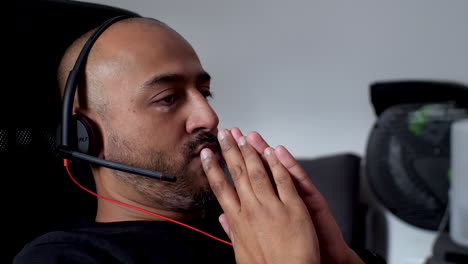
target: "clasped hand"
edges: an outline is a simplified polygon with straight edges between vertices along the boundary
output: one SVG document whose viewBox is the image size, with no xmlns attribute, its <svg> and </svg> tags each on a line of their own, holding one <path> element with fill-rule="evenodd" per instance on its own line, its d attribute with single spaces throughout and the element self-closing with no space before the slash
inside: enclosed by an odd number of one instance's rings
<svg viewBox="0 0 468 264">
<path fill-rule="evenodd" d="M 229 184 L 220 166 L 209 149 L 204 149 L 201 154 L 204 169 L 212 189 L 224 211 L 229 227 L 228 234 L 233 244 L 237 263 L 320 263 L 318 243 L 313 224 L 306 207 L 299 196 L 288 172 L 277 158 L 273 149 L 266 147 L 263 153 L 275 185 L 276 191 L 271 183 L 267 170 L 257 152 L 247 141 L 245 137 L 240 137 L 238 144 L 228 130 L 224 129 L 219 132 L 218 138 L 224 158 L 236 188 L 236 190 Z"/>
<path fill-rule="evenodd" d="M 363 263 L 344 241 L 340 231 L 329 210 L 325 200 L 314 186 L 305 172 L 288 151 L 282 146 L 271 148 L 258 133 L 253 132 L 244 137 L 238 127 L 230 130 L 223 129 L 218 132 L 218 137 L 221 147 L 221 151 L 234 183 L 235 190 L 226 178 L 223 170 L 210 149 L 204 149 L 201 153 L 202 164 L 210 185 L 224 212 L 220 217 L 220 222 L 232 242 L 237 263 L 286 263 L 290 264 L 299 263 Z"/>
</svg>

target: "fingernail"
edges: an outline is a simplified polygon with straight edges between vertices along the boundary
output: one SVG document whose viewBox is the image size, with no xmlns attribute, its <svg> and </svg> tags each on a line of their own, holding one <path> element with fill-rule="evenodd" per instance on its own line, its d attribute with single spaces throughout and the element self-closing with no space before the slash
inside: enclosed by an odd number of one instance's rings
<svg viewBox="0 0 468 264">
<path fill-rule="evenodd" d="M 241 146 L 245 146 L 246 144 L 246 139 L 243 135 L 239 140 L 239 145 Z"/>
<path fill-rule="evenodd" d="M 205 149 L 204 148 L 201 152 L 201 156 L 202 160 L 206 161 L 207 160 L 209 159 L 210 155 L 209 151 Z"/>
<path fill-rule="evenodd" d="M 270 156 L 272 153 L 272 149 L 269 147 L 268 146 L 265 150 L 265 154 L 266 156 Z"/>
<path fill-rule="evenodd" d="M 219 139 L 220 141 L 225 139 L 226 135 L 226 131 L 227 130 L 223 129 L 219 131 Z"/>
</svg>

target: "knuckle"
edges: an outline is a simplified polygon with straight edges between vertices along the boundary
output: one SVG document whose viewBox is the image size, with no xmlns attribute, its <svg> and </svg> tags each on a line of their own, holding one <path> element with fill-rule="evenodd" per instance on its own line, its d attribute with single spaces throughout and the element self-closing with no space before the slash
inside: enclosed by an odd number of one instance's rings
<svg viewBox="0 0 468 264">
<path fill-rule="evenodd" d="M 223 193 L 224 190 L 226 186 L 226 182 L 221 180 L 217 180 L 215 181 L 210 181 L 210 186 L 212 190 L 215 194 L 219 194 Z"/>
<path fill-rule="evenodd" d="M 298 217 L 301 215 L 309 215 L 309 213 L 303 201 L 298 198 L 299 199 L 294 199 L 291 201 L 290 202 L 291 209 L 294 213 L 295 216 Z"/>
<path fill-rule="evenodd" d="M 243 166 L 237 164 L 235 165 L 234 165 L 229 169 L 231 174 L 232 179 L 235 181 L 236 181 L 244 174 L 244 170 Z"/>
<path fill-rule="evenodd" d="M 280 166 L 280 165 L 282 166 L 278 159 L 277 159 L 271 158 L 273 159 L 270 159 L 269 163 L 271 168 L 276 168 Z"/>
<path fill-rule="evenodd" d="M 276 185 L 280 185 L 282 186 L 286 185 L 289 181 L 290 179 L 288 175 L 281 173 L 277 173 L 274 178 Z"/>
<path fill-rule="evenodd" d="M 251 181 L 256 182 L 262 180 L 265 176 L 265 172 L 259 168 L 254 168 L 249 174 L 249 178 L 250 176 Z"/>
<path fill-rule="evenodd" d="M 252 222 L 257 218 L 256 211 L 251 208 L 245 208 L 243 211 L 243 215 L 247 222 L 250 223 Z"/>
<path fill-rule="evenodd" d="M 221 147 L 223 152 L 227 152 L 231 150 L 233 148 L 233 144 L 229 142 L 225 142 L 221 144 Z"/>
<path fill-rule="evenodd" d="M 245 156 L 249 156 L 257 153 L 255 152 L 254 152 L 252 148 L 249 144 L 249 143 L 244 144 L 246 145 L 241 146 L 241 150 L 242 152 Z"/>
</svg>

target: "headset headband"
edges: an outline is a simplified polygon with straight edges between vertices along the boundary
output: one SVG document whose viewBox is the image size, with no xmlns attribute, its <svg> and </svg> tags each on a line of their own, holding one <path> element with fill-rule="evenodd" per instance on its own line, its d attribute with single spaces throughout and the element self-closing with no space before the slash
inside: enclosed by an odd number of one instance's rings
<svg viewBox="0 0 468 264">
<path fill-rule="evenodd" d="M 121 16 L 114 17 L 106 21 L 98 28 L 93 33 L 89 38 L 83 47 L 67 79 L 64 91 L 63 100 L 61 133 L 60 140 L 60 144 L 57 149 L 60 154 L 66 159 L 73 158 L 84 160 L 91 163 L 110 168 L 127 172 L 141 175 L 172 182 L 176 180 L 176 177 L 168 174 L 115 162 L 102 159 L 72 149 L 70 142 L 71 123 L 73 119 L 72 114 L 74 99 L 77 87 L 77 82 L 86 59 L 93 45 L 99 36 L 110 26 L 114 23 L 121 20 L 133 17 L 139 17 L 135 15 L 123 15 Z"/>
</svg>

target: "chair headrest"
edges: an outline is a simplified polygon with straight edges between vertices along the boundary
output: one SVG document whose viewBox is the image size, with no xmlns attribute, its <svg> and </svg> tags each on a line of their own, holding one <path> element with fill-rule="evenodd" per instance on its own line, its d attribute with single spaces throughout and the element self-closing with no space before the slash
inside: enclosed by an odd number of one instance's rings
<svg viewBox="0 0 468 264">
<path fill-rule="evenodd" d="M 69 45 L 81 35 L 98 26 L 106 20 L 112 17 L 125 14 L 138 15 L 131 11 L 105 5 L 66 0 L 41 0 L 29 1 L 15 1 L 14 5 L 12 34 L 10 40 L 9 56 L 7 80 L 2 98 L 9 98 L 0 107 L 0 127 L 5 124 L 19 126 L 29 125 L 40 126 L 56 125 L 59 119 L 61 102 L 56 79 L 57 68 L 63 54 Z"/>
<path fill-rule="evenodd" d="M 397 104 L 420 103 L 433 103 L 450 101 L 468 109 L 468 86 L 458 83 L 450 81 L 434 80 L 390 80 L 388 81 L 381 81 L 375 82 L 370 85 L 370 98 L 376 114 L 378 116 L 388 108 Z"/>
</svg>

